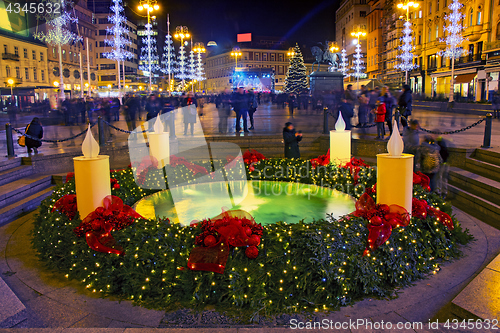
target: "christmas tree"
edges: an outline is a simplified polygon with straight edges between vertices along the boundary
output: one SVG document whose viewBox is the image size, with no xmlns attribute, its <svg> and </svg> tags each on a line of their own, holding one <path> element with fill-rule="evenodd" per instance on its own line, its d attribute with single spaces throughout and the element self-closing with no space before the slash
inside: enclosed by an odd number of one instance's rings
<svg viewBox="0 0 500 333">
<path fill-rule="evenodd" d="M 118 64 L 118 89 L 121 95 L 120 70 L 120 62 L 134 57 L 133 53 L 126 50 L 127 46 L 131 45 L 131 41 L 126 38 L 125 37 L 128 31 L 126 27 L 126 17 L 122 13 L 124 10 L 121 0 L 113 0 L 113 4 L 110 8 L 114 15 L 108 16 L 109 22 L 114 24 L 112 26 L 107 28 L 107 34 L 113 37 L 110 39 L 105 39 L 105 43 L 112 48 L 111 52 L 104 53 L 104 58 L 116 60 Z M 124 77 L 125 73 L 123 73 Z"/>
<path fill-rule="evenodd" d="M 142 44 L 140 61 L 139 70 L 146 72 L 148 77 L 150 72 L 153 74 L 159 70 L 159 60 L 157 52 L 157 48 L 156 37 L 152 37 L 156 34 L 153 32 L 151 23 L 147 23 L 145 26 L 146 30 L 145 35 L 142 39 Z"/>
<path fill-rule="evenodd" d="M 171 77 L 174 73 L 175 67 L 176 62 L 175 49 L 173 45 L 172 35 L 170 34 L 170 30 L 169 28 L 170 24 L 169 20 L 169 16 L 167 16 L 167 26 L 168 24 L 167 34 L 165 39 L 165 43 L 163 56 L 162 63 L 163 66 L 161 71 L 164 73 L 169 75 L 169 82 Z"/>
<path fill-rule="evenodd" d="M 285 80 L 284 88 L 284 92 L 289 93 L 293 93 L 298 94 L 308 89 L 308 84 L 306 71 L 306 67 L 304 63 L 303 56 L 297 43 L 293 50 L 293 54 L 290 60 L 290 65 L 288 68 Z"/>
<path fill-rule="evenodd" d="M 341 71 L 344 75 L 344 77 L 349 77 L 350 75 L 348 72 L 349 68 L 348 59 L 347 60 L 346 50 L 344 49 L 343 48 L 341 52 L 341 56 L 340 73 Z"/>
</svg>

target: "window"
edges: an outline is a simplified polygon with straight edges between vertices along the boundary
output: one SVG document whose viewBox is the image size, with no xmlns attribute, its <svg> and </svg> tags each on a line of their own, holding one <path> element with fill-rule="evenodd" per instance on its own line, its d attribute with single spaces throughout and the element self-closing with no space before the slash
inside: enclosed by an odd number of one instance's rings
<svg viewBox="0 0 500 333">
<path fill-rule="evenodd" d="M 90 65 L 93 66 L 93 59 L 94 58 L 90 57 Z"/>
<path fill-rule="evenodd" d="M 8 53 L 8 46 L 5 44 L 3 45 L 4 49 L 4 53 Z"/>
<path fill-rule="evenodd" d="M 436 11 L 439 11 L 439 0 L 437 0 L 436 3 Z"/>
<path fill-rule="evenodd" d="M 66 50 L 62 50 L 62 56 L 63 60 L 66 60 Z"/>
<path fill-rule="evenodd" d="M 99 43 L 99 47 L 105 47 L 106 45 L 104 41 L 100 41 Z"/>
<path fill-rule="evenodd" d="M 429 14 L 432 14 L 432 2 L 430 2 L 429 5 Z"/>
<path fill-rule="evenodd" d="M 443 8 L 446 8 L 447 6 L 447 0 L 444 0 L 443 3 Z"/>
<path fill-rule="evenodd" d="M 33 80 L 36 81 L 38 80 L 37 73 L 37 69 L 35 68 L 33 68 Z"/>
<path fill-rule="evenodd" d="M 11 75 L 11 71 L 10 66 L 6 66 L 6 77 L 10 77 Z"/>
<path fill-rule="evenodd" d="M 36 51 L 33 50 L 32 53 L 32 59 L 35 60 L 36 60 Z"/>
<path fill-rule="evenodd" d="M 42 52 L 40 52 L 40 61 L 44 61 L 44 53 Z"/>
<path fill-rule="evenodd" d="M 428 63 L 427 65 L 428 69 L 432 68 L 436 68 L 437 67 L 436 56 L 437 55 L 429 55 L 428 58 Z"/>
<path fill-rule="evenodd" d="M 24 68 L 25 72 L 25 78 L 28 82 L 29 78 L 29 68 L 26 67 Z"/>
<path fill-rule="evenodd" d="M 482 13 L 480 10 L 477 15 L 477 25 L 481 25 L 482 23 L 481 24 L 482 18 Z"/>
<path fill-rule="evenodd" d="M 18 56 L 19 56 L 19 49 L 16 45 L 14 48 L 14 54 Z"/>
<path fill-rule="evenodd" d="M 92 44 L 89 44 L 89 51 L 92 51 Z"/>
<path fill-rule="evenodd" d="M 473 26 L 473 10 L 471 7 L 469 14 L 469 26 Z"/>
<path fill-rule="evenodd" d="M 73 55 L 72 51 L 69 51 L 69 61 L 72 62 L 73 62 Z"/>
<path fill-rule="evenodd" d="M 419 31 L 418 36 L 418 45 L 421 45 L 422 43 L 422 38 L 421 31 Z"/>
<path fill-rule="evenodd" d="M 254 59 L 257 61 L 259 61 L 259 53 L 255 53 Z"/>
<path fill-rule="evenodd" d="M 375 36 L 374 41 L 374 47 L 377 47 L 377 39 Z"/>
<path fill-rule="evenodd" d="M 116 65 L 114 63 L 112 64 L 101 64 L 100 67 L 101 70 L 107 70 L 116 69 Z"/>
<path fill-rule="evenodd" d="M 284 55 L 283 54 L 279 54 L 279 61 L 281 62 L 285 61 L 282 59 L 284 59 Z"/>
<path fill-rule="evenodd" d="M 116 81 L 116 75 L 101 75 L 101 81 Z"/>
<path fill-rule="evenodd" d="M 53 47 L 52 52 L 54 58 L 57 58 L 56 54 L 56 50 L 55 47 Z"/>
<path fill-rule="evenodd" d="M 268 54 L 266 53 L 264 53 L 262 57 L 262 58 L 263 61 L 267 61 L 268 59 Z"/>
<path fill-rule="evenodd" d="M 45 81 L 45 71 L 43 70 L 41 70 L 41 80 L 44 81 Z"/>
<path fill-rule="evenodd" d="M 366 11 L 360 11 L 359 16 L 363 18 L 364 17 L 366 17 Z"/>
<path fill-rule="evenodd" d="M 430 43 L 432 39 L 432 32 L 430 28 L 428 30 L 428 37 L 427 42 Z"/>
<path fill-rule="evenodd" d="M 99 18 L 98 22 L 100 23 L 98 24 L 105 24 L 109 23 L 108 19 L 106 18 Z"/>
<path fill-rule="evenodd" d="M 27 48 L 24 48 L 23 52 L 24 50 L 23 54 L 24 52 L 24 58 L 26 58 L 27 60 L 28 56 L 28 52 Z"/>
<path fill-rule="evenodd" d="M 16 69 L 16 78 L 21 79 L 21 76 L 20 67 L 17 66 Z"/>
<path fill-rule="evenodd" d="M 271 56 L 271 61 L 275 61 L 276 60 L 275 56 L 276 56 L 273 52 L 273 54 L 271 54 L 270 58 Z"/>
<path fill-rule="evenodd" d="M 436 25 L 435 32 L 435 38 L 438 39 L 439 37 L 439 25 Z"/>
<path fill-rule="evenodd" d="M 418 18 L 422 18 L 422 11 L 420 10 L 418 14 Z"/>
<path fill-rule="evenodd" d="M 99 30 L 99 35 L 102 36 L 106 36 L 107 32 L 106 30 Z"/>
</svg>

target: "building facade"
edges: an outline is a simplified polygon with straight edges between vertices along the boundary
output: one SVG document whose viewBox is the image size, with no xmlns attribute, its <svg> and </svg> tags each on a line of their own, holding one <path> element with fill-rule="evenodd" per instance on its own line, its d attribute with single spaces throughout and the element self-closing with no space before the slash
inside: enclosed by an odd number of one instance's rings
<svg viewBox="0 0 500 333">
<path fill-rule="evenodd" d="M 96 23 L 98 33 L 97 34 L 95 43 L 98 69 L 97 73 L 98 79 L 98 85 L 99 89 L 108 89 L 109 85 L 113 88 L 118 88 L 118 72 L 120 72 L 121 83 L 123 83 L 123 76 L 125 73 L 125 83 L 127 84 L 133 82 L 138 72 L 138 65 L 139 61 L 138 54 L 137 26 L 128 20 L 126 20 L 126 28 L 127 32 L 126 37 L 131 43 L 125 49 L 133 54 L 133 58 L 128 59 L 124 62 L 120 62 L 120 67 L 118 70 L 118 62 L 115 60 L 106 58 L 104 54 L 111 51 L 111 47 L 105 42 L 113 37 L 107 34 L 107 28 L 111 26 L 108 19 L 109 14 L 95 14 L 94 19 Z"/>
</svg>

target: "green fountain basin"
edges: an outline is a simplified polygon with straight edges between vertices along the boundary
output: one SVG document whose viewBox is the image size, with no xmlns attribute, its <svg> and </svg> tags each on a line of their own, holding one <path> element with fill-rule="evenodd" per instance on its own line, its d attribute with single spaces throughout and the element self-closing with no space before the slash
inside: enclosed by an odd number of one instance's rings
<svg viewBox="0 0 500 333">
<path fill-rule="evenodd" d="M 309 222 L 325 218 L 328 213 L 337 218 L 355 210 L 355 201 L 353 197 L 342 192 L 314 185 L 269 181 L 229 181 L 189 185 L 169 190 L 164 190 L 143 198 L 134 205 L 134 209 L 145 218 L 167 217 L 174 223 L 188 225 L 193 221 L 197 221 L 207 218 L 212 218 L 220 214 L 222 210 L 241 209 L 250 213 L 254 218 L 256 222 L 264 225 L 282 221 L 289 223 L 297 223 L 302 220 Z M 228 195 L 228 186 L 232 194 Z"/>
</svg>

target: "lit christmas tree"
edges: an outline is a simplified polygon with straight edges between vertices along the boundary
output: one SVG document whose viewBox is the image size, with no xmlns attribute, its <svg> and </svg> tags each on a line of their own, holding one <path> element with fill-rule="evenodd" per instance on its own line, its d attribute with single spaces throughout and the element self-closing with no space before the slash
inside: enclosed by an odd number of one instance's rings
<svg viewBox="0 0 500 333">
<path fill-rule="evenodd" d="M 468 53 L 466 49 L 462 49 L 461 44 L 468 39 L 462 37 L 462 33 L 464 29 L 462 25 L 462 20 L 466 17 L 460 11 L 463 6 L 458 0 L 453 0 L 451 4 L 448 7 L 452 12 L 444 17 L 448 21 L 448 25 L 445 27 L 445 31 L 448 33 L 445 39 L 440 41 L 446 41 L 447 47 L 445 50 L 438 53 L 441 56 L 451 59 L 451 70 L 450 89 L 449 102 L 453 102 L 454 98 L 454 64 L 455 60 Z"/>
<path fill-rule="evenodd" d="M 193 51 L 197 54 L 196 79 L 197 81 L 201 81 L 205 80 L 203 62 L 202 56 L 201 54 L 206 52 L 206 50 L 204 46 L 204 43 L 200 42 L 196 42 Z"/>
<path fill-rule="evenodd" d="M 56 14 L 54 10 L 50 13 L 44 12 L 43 17 L 46 21 L 47 28 L 45 33 L 41 31 L 34 34 L 35 38 L 51 45 L 57 46 L 59 57 L 59 65 L 60 83 L 59 81 L 60 97 L 61 101 L 65 99 L 62 57 L 62 46 L 71 43 L 79 42 L 83 39 L 73 32 L 71 30 L 71 24 L 75 24 L 78 22 L 78 18 L 70 13 L 69 5 L 63 0 L 48 0 L 47 3 L 51 3 L 53 8 L 60 5 L 60 11 Z"/>
<path fill-rule="evenodd" d="M 400 59 L 400 63 L 395 66 L 397 68 L 405 72 L 405 83 L 408 84 L 408 72 L 418 67 L 418 65 L 414 64 L 413 61 L 414 56 L 412 52 L 413 48 L 413 38 L 411 34 L 413 29 L 411 29 L 412 23 L 408 20 L 404 22 L 403 37 L 401 38 L 402 44 L 398 47 L 401 53 L 396 56 Z"/>
<path fill-rule="evenodd" d="M 189 70 L 188 78 L 192 80 L 196 80 L 196 67 L 197 67 L 195 55 L 193 50 L 190 51 L 189 60 L 189 64 L 188 66 Z"/>
<path fill-rule="evenodd" d="M 290 64 L 288 68 L 285 80 L 284 88 L 284 92 L 289 93 L 293 93 L 298 94 L 308 89 L 308 83 L 307 79 L 306 68 L 301 51 L 297 43 L 293 50 L 293 54 L 290 60 Z"/>
<path fill-rule="evenodd" d="M 346 77 L 348 77 L 351 75 L 347 72 L 349 71 L 348 65 L 348 61 L 346 51 L 345 49 L 342 49 L 341 54 L 340 72 L 342 72 L 345 78 Z"/>
<path fill-rule="evenodd" d="M 146 30 L 145 35 L 142 39 L 141 58 L 141 63 L 139 67 L 139 70 L 146 72 L 150 79 L 150 91 L 151 89 L 151 78 L 153 74 L 159 70 L 159 59 L 157 53 L 157 45 L 156 40 L 153 36 L 154 34 L 151 23 L 147 23 L 145 26 Z"/>
<path fill-rule="evenodd" d="M 167 34 L 165 39 L 165 43 L 163 56 L 162 61 L 162 72 L 168 75 L 169 79 L 169 87 L 171 83 L 171 78 L 175 71 L 176 60 L 175 53 L 175 49 L 173 45 L 172 35 L 170 33 L 169 27 L 170 23 L 169 20 L 169 16 L 167 16 Z M 170 89 L 172 90 L 172 86 Z"/>
<path fill-rule="evenodd" d="M 358 42 L 356 45 L 356 52 L 354 56 L 355 59 L 353 63 L 354 65 L 352 68 L 353 72 L 354 73 L 350 74 L 358 79 L 363 78 L 367 75 L 362 71 L 365 67 L 363 65 L 363 56 L 361 52 L 361 44 Z"/>
<path fill-rule="evenodd" d="M 104 53 L 104 58 L 116 60 L 118 64 L 118 90 L 121 97 L 120 67 L 120 62 L 134 57 L 133 53 L 126 50 L 127 46 L 131 45 L 131 41 L 124 37 L 129 33 L 126 27 L 126 17 L 122 13 L 124 10 L 121 0 L 113 0 L 113 4 L 110 8 L 113 14 L 114 15 L 108 16 L 109 22 L 114 24 L 112 26 L 107 28 L 107 33 L 113 37 L 110 39 L 105 39 L 105 43 L 111 47 L 113 51 Z M 125 73 L 122 74 L 125 78 Z"/>
<path fill-rule="evenodd" d="M 178 65 L 176 77 L 182 80 L 182 85 L 184 85 L 184 83 L 185 79 L 189 78 L 189 77 L 186 71 L 186 53 L 184 44 L 181 41 L 181 45 L 179 48 L 179 55 L 177 65 Z"/>
</svg>

